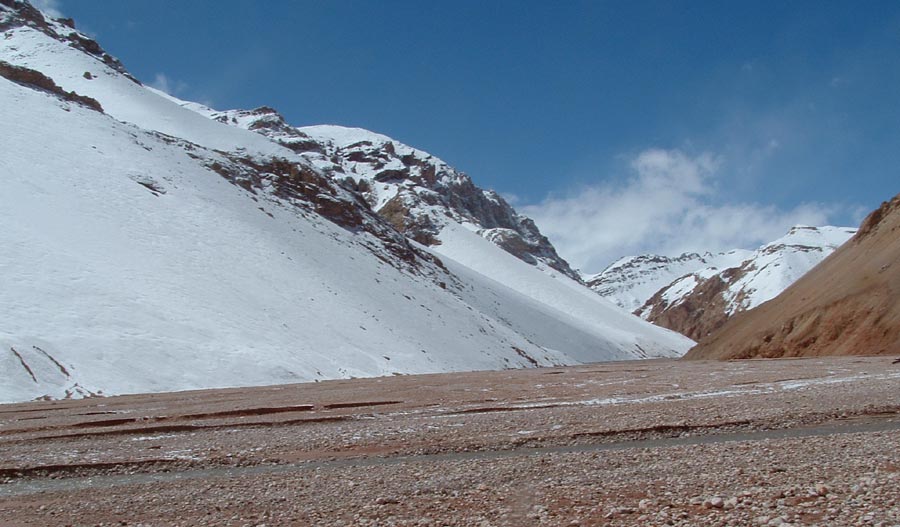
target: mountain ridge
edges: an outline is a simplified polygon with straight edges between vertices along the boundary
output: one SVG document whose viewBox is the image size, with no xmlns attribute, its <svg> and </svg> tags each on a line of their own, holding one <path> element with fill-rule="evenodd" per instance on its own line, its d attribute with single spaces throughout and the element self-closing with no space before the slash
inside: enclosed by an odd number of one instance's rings
<svg viewBox="0 0 900 527">
<path fill-rule="evenodd" d="M 686 359 L 712 358 L 727 359 L 838 355 L 867 355 L 900 354 L 900 267 L 894 264 L 900 259 L 900 197 L 899 194 L 869 214 L 853 237 L 813 269 L 772 300 L 752 310 L 740 314 L 703 340 L 687 354 Z"/>
<path fill-rule="evenodd" d="M 716 254 L 687 253 L 675 258 L 652 255 L 623 258 L 586 282 L 590 287 L 626 309 L 636 307 L 632 311 L 644 319 L 698 340 L 720 327 L 736 313 L 752 309 L 773 298 L 848 240 L 857 231 L 851 228 L 830 226 L 816 227 L 800 225 L 791 228 L 784 236 L 761 246 L 755 251 L 737 250 Z"/>
<path fill-rule="evenodd" d="M 532 220 L 517 213 L 498 193 L 476 187 L 470 177 L 429 153 L 407 145 L 382 134 L 364 129 L 334 125 L 290 126 L 276 110 L 265 106 L 250 110 L 217 111 L 202 105 L 181 101 L 182 105 L 216 121 L 259 133 L 295 151 L 315 166 L 333 177 L 341 179 L 361 193 L 372 208 L 384 217 L 401 232 L 424 245 L 438 244 L 437 236 L 449 219 L 457 223 L 470 223 L 477 233 L 527 263 L 554 270 L 576 281 L 582 279 L 558 253 L 546 237 L 542 235 Z"/>
</svg>

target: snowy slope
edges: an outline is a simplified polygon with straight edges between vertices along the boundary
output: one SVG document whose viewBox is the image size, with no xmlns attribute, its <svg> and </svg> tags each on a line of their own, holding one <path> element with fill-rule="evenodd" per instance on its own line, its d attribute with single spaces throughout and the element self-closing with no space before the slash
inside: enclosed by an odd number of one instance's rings
<svg viewBox="0 0 900 527">
<path fill-rule="evenodd" d="M 260 129 L 282 141 L 295 141 L 301 136 L 325 145 L 325 152 L 344 152 L 345 158 L 340 166 L 341 174 L 370 181 L 370 203 L 375 210 L 382 210 L 394 200 L 403 199 L 409 217 L 425 218 L 432 229 L 431 249 L 445 259 L 449 258 L 482 275 L 526 296 L 550 309 L 550 319 L 563 314 L 566 321 L 597 337 L 608 341 L 603 347 L 604 353 L 612 357 L 627 359 L 651 356 L 678 356 L 679 350 L 692 345 L 689 340 L 623 315 L 620 311 L 568 276 L 568 266 L 561 270 L 552 267 L 553 257 L 546 260 L 525 258 L 496 239 L 508 233 L 511 238 L 518 234 L 502 227 L 486 228 L 483 216 L 456 209 L 443 200 L 418 199 L 420 193 L 434 192 L 422 183 L 421 171 L 402 177 L 395 175 L 413 168 L 428 168 L 433 178 L 432 187 L 459 185 L 470 187 L 468 192 L 500 205 L 501 199 L 493 193 L 476 188 L 467 176 L 456 171 L 446 163 L 428 153 L 396 141 L 387 136 L 363 129 L 329 125 L 310 126 L 291 129 L 270 109 L 219 112 L 182 102 L 214 119 L 237 126 Z M 590 361 L 597 349 L 581 341 L 576 347 L 579 360 Z M 313 160 L 331 157 L 312 152 L 305 156 Z M 516 328 L 520 331 L 529 331 L 528 324 Z M 330 161 L 325 160 L 320 167 L 327 170 Z M 501 209 L 500 214 L 511 214 Z"/>
<path fill-rule="evenodd" d="M 733 282 L 725 295 L 729 302 L 730 314 L 742 310 L 749 310 L 775 297 L 814 267 L 853 236 L 857 229 L 853 228 L 828 226 L 817 227 L 805 226 L 795 226 L 784 236 L 759 248 L 752 257 L 741 264 L 742 276 Z"/>
<path fill-rule="evenodd" d="M 524 263 L 463 226 L 449 224 L 440 234 L 441 243 L 432 249 L 446 261 L 451 260 L 496 282 L 547 308 L 552 314 L 547 317 L 569 321 L 569 325 L 606 342 L 603 346 L 603 355 L 624 359 L 680 355 L 679 350 L 692 345 L 690 340 L 673 332 L 646 323 L 626 313 L 580 284 L 562 275 L 550 277 L 539 269 Z M 576 346 L 565 348 L 566 352 L 581 361 L 587 362 L 598 351 L 591 342 L 583 342 Z M 536 325 L 527 324 L 516 327 L 519 332 L 534 332 L 536 328 L 544 329 L 539 321 Z M 542 342 L 538 336 L 532 333 L 531 337 L 544 347 L 559 345 L 548 341 Z"/>
<path fill-rule="evenodd" d="M 707 252 L 701 255 L 696 253 L 686 253 L 676 257 L 670 257 L 658 255 L 644 255 L 624 257 L 610 265 L 602 272 L 584 279 L 586 285 L 604 297 L 630 312 L 637 310 L 658 291 L 684 276 L 699 272 L 707 273 L 738 266 L 747 258 L 751 256 L 752 251 L 739 249 L 715 254 Z"/>
<path fill-rule="evenodd" d="M 71 46 L 33 27 L 21 26 L 7 30 L 0 42 L 0 58 L 7 62 L 39 71 L 51 78 L 61 87 L 98 100 L 106 113 L 119 120 L 135 124 L 144 129 L 157 131 L 213 149 L 228 151 L 242 151 L 254 156 L 260 155 L 290 157 L 293 152 L 262 137 L 239 128 L 219 126 L 198 114 L 171 102 L 155 91 L 137 83 L 93 56 Z M 64 33 L 76 31 L 56 23 L 53 28 Z"/>
<path fill-rule="evenodd" d="M 5 316 L 0 331 L 0 401 L 279 383 L 362 376 L 534 366 L 682 354 L 692 342 L 621 312 L 548 265 L 531 266 L 455 222 L 443 224 L 441 247 L 428 249 L 411 243 L 369 208 L 358 185 L 320 165 L 319 142 L 289 126 L 280 131 L 288 140 L 278 142 L 253 131 L 258 115 L 245 128 L 204 116 L 201 106 L 191 107 L 134 81 L 115 60 L 70 27 L 0 3 L 0 60 L 22 67 L 0 67 L 0 177 L 4 183 L 0 199 L 0 304 Z M 464 183 L 458 189 L 475 192 L 474 201 L 462 203 L 460 210 L 475 212 L 491 195 L 473 186 L 467 176 L 449 172 Z M 79 95 L 97 99 L 103 111 L 79 103 Z M 265 119 L 272 131 L 281 126 L 278 120 Z M 333 143 L 340 130 L 326 128 Z M 511 208 L 497 210 L 518 221 Z"/>
<path fill-rule="evenodd" d="M 434 267 L 435 279 L 413 275 L 387 264 L 363 244 L 375 244 L 316 216 L 258 198 L 203 167 L 179 147 L 97 113 L 0 79 L 0 98 L 4 120 L 0 147 L 17 155 L 0 159 L 5 191 L 0 196 L 0 265 L 4 278 L 0 304 L 7 315 L 0 336 L 5 366 L 0 401 L 12 401 L 44 396 L 61 397 L 76 391 L 116 393 L 259 384 L 394 373 L 461 370 L 533 365 L 512 347 L 521 349 L 541 364 L 574 363 L 564 352 L 550 356 L 502 323 L 472 309 L 452 292 L 456 279 Z M 449 292 L 438 285 L 437 278 L 452 284 Z M 156 194 L 140 183 L 153 180 Z M 459 336 L 471 328 L 480 329 L 463 339 Z"/>
</svg>

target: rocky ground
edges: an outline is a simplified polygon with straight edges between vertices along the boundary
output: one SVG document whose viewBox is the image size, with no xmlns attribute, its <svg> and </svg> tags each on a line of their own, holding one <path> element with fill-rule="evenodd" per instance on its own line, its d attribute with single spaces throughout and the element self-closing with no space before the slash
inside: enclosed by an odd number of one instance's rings
<svg viewBox="0 0 900 527">
<path fill-rule="evenodd" d="M 900 525 L 900 366 L 882 357 L 720 362 L 650 361 L 596 364 L 582 367 L 365 379 L 263 388 L 217 390 L 0 406 L 0 526 L 11 525 L 565 525 Z"/>
</svg>

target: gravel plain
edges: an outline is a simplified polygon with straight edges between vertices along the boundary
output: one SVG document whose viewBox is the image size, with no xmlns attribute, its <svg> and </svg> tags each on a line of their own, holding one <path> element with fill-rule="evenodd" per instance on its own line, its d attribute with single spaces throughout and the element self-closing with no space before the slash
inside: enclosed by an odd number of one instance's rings
<svg viewBox="0 0 900 527">
<path fill-rule="evenodd" d="M 596 364 L 576 367 L 359 379 L 294 385 L 0 405 L 0 525 L 234 525 L 238 526 L 317 525 L 564 525 L 743 525 L 900 526 L 900 369 L 889 356 L 717 362 L 661 360 Z"/>
</svg>

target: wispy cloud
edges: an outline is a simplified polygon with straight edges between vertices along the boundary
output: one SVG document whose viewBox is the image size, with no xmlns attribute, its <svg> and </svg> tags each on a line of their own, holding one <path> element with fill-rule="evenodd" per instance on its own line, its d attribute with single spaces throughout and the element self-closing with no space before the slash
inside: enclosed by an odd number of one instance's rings
<svg viewBox="0 0 900 527">
<path fill-rule="evenodd" d="M 59 18 L 64 17 L 61 8 L 61 4 L 59 0 L 32 0 L 31 2 L 35 7 L 43 12 L 48 16 L 52 18 Z"/>
<path fill-rule="evenodd" d="M 509 204 L 513 206 L 518 206 L 522 201 L 521 197 L 514 193 L 504 192 L 500 194 L 503 199 Z"/>
<path fill-rule="evenodd" d="M 735 199 L 720 188 L 721 159 L 708 153 L 691 156 L 679 150 L 649 149 L 635 156 L 630 163 L 631 177 L 624 181 L 588 186 L 565 196 L 551 195 L 542 202 L 519 208 L 532 217 L 570 263 L 584 271 L 597 272 L 621 256 L 644 253 L 676 255 L 686 251 L 723 250 L 754 247 L 783 235 L 792 226 L 798 224 L 823 225 L 836 213 L 835 207 L 812 203 L 802 204 L 789 210 Z"/>
<path fill-rule="evenodd" d="M 182 81 L 171 79 L 163 73 L 157 73 L 154 78 L 154 79 L 149 85 L 154 88 L 173 96 L 176 96 L 187 89 L 188 85 Z"/>
</svg>

